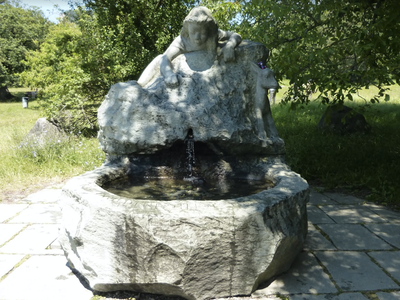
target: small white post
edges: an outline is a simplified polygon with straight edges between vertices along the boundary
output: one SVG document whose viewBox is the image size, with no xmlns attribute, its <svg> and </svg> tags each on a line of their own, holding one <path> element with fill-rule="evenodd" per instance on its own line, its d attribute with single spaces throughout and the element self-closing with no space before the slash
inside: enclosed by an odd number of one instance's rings
<svg viewBox="0 0 400 300">
<path fill-rule="evenodd" d="M 27 97 L 22 97 L 22 107 L 24 108 L 28 108 L 28 102 L 29 98 Z"/>
<path fill-rule="evenodd" d="M 269 96 L 270 94 L 269 100 L 270 104 L 275 104 L 275 98 L 276 90 L 274 89 L 269 89 Z"/>
</svg>

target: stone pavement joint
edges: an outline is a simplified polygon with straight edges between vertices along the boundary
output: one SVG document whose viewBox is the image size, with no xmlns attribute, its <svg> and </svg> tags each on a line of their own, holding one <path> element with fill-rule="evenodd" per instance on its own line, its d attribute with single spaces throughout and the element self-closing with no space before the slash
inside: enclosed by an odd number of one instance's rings
<svg viewBox="0 0 400 300">
<path fill-rule="evenodd" d="M 309 231 L 303 251 L 296 259 L 291 268 L 266 286 L 260 287 L 249 297 L 231 297 L 232 300 L 268 299 L 273 300 L 283 299 L 296 300 L 364 300 L 368 299 L 391 300 L 400 299 L 400 213 L 353 196 L 334 193 L 325 193 L 311 189 L 308 207 Z M 61 186 L 43 189 L 11 204 L 0 204 L 0 300 L 90 300 L 93 296 L 93 292 L 85 287 L 78 276 L 68 267 L 66 258 L 57 242 L 57 233 L 61 215 L 57 202 L 61 192 Z"/>
</svg>

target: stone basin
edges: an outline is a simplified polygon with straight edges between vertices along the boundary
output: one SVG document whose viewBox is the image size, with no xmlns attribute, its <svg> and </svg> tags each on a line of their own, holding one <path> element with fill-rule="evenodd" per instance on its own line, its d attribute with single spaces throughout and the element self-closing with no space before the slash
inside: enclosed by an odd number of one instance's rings
<svg viewBox="0 0 400 300">
<path fill-rule="evenodd" d="M 100 168 L 71 179 L 63 188 L 60 201 L 62 216 L 59 239 L 71 267 L 80 273 L 94 291 L 104 292 L 126 290 L 144 293 L 179 296 L 192 300 L 198 300 L 251 294 L 259 285 L 267 282 L 288 269 L 303 246 L 307 230 L 306 206 L 308 199 L 308 183 L 283 162 L 285 147 L 273 121 L 267 91 L 278 86 L 271 69 L 259 69 L 258 62 L 265 62 L 269 52 L 263 44 L 243 40 L 235 49 L 235 61 L 227 62 L 212 49 L 207 48 L 212 59 L 206 63 L 202 51 L 189 51 L 179 55 L 170 62 L 179 80 L 179 86 L 170 87 L 161 73 L 160 57 L 154 59 L 146 69 L 151 79 L 147 84 L 140 80 L 113 84 L 98 111 L 99 143 L 106 156 L 106 161 Z M 211 182 L 222 182 L 226 179 L 269 180 L 275 184 L 273 188 L 240 197 L 230 197 L 214 200 L 171 200 L 126 198 L 104 190 L 109 182 L 129 176 L 173 177 L 183 173 L 185 163 L 195 165 L 193 170 Z"/>
<path fill-rule="evenodd" d="M 307 231 L 306 205 L 309 197 L 307 182 L 294 172 L 278 156 L 261 159 L 250 159 L 241 165 L 246 166 L 239 173 L 249 178 L 262 176 L 276 183 L 274 187 L 256 194 L 234 199 L 169 201 L 130 199 L 111 194 L 101 187 L 107 182 L 125 176 L 138 168 L 138 164 L 127 159 L 103 165 L 99 168 L 72 179 L 64 186 L 60 202 L 62 213 L 59 241 L 71 266 L 81 274 L 93 290 L 103 292 L 121 290 L 129 290 L 137 292 L 179 296 L 189 299 L 206 299 L 251 294 L 259 285 L 288 270 L 296 256 L 302 249 Z"/>
</svg>

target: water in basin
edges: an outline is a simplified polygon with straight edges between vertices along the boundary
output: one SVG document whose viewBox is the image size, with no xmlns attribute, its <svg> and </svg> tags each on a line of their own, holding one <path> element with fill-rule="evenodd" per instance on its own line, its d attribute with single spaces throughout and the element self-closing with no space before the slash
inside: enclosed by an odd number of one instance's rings
<svg viewBox="0 0 400 300">
<path fill-rule="evenodd" d="M 259 193 L 273 187 L 273 182 L 265 180 L 229 179 L 217 182 L 194 177 L 182 179 L 168 178 L 127 177 L 115 180 L 104 185 L 103 188 L 108 191 L 119 196 L 135 199 L 152 200 L 211 200 L 232 199 Z"/>
</svg>

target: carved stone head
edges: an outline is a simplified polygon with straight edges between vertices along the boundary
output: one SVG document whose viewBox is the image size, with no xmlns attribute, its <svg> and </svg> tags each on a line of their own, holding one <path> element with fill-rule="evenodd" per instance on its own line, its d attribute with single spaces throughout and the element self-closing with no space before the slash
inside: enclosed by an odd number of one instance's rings
<svg viewBox="0 0 400 300">
<path fill-rule="evenodd" d="M 181 38 L 183 42 L 189 51 L 194 51 L 204 49 L 215 49 L 217 45 L 218 37 L 218 25 L 208 8 L 201 6 L 192 9 L 188 15 L 183 22 L 183 26 L 181 32 Z"/>
</svg>

